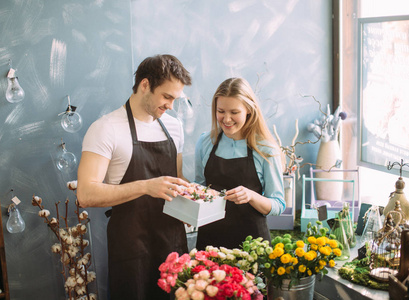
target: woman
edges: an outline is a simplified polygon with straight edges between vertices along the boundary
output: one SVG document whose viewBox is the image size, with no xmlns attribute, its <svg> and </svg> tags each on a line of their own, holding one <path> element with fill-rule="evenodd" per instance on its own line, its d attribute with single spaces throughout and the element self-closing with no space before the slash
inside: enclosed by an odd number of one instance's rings
<svg viewBox="0 0 409 300">
<path fill-rule="evenodd" d="M 208 244 L 217 247 L 238 248 L 249 234 L 270 241 L 270 235 L 266 220 L 266 215 L 279 215 L 285 210 L 285 202 L 283 198 L 282 153 L 267 127 L 254 93 L 246 80 L 241 78 L 231 78 L 224 81 L 216 90 L 212 103 L 212 130 L 201 135 L 196 145 L 195 158 L 195 181 L 199 183 L 220 191 L 226 189 L 226 214 L 224 219 L 209 224 L 199 228 L 196 248 L 203 251 Z"/>
</svg>

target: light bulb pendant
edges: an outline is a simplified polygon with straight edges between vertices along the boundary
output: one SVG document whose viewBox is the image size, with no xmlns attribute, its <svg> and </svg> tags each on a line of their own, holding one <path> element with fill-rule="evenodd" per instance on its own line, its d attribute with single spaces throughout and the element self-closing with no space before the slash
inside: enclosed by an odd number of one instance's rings
<svg viewBox="0 0 409 300">
<path fill-rule="evenodd" d="M 68 101 L 68 106 L 65 112 L 62 113 L 58 115 L 62 114 L 61 125 L 64 130 L 71 133 L 74 133 L 80 130 L 82 126 L 82 119 L 80 114 L 76 112 L 75 113 L 76 107 L 77 106 L 72 106 L 70 102 L 70 96 L 67 95 Z"/>
<path fill-rule="evenodd" d="M 24 99 L 25 93 L 19 83 L 18 79 L 19 78 L 14 76 L 14 72 L 9 72 L 9 74 L 7 78 L 8 82 L 8 86 L 5 95 L 7 100 L 11 103 L 16 103 L 21 101 Z M 14 69 L 10 69 L 10 71 L 13 70 Z"/>
<path fill-rule="evenodd" d="M 63 143 L 62 146 L 63 147 L 63 151 L 59 156 L 57 159 L 56 165 L 59 170 L 63 172 L 71 172 L 75 170 L 77 164 L 77 160 L 75 155 L 73 153 L 69 152 L 65 149 L 65 143 Z"/>
<path fill-rule="evenodd" d="M 9 213 L 9 217 L 6 226 L 8 232 L 13 233 L 18 233 L 24 231 L 25 227 L 25 223 L 16 205 L 15 204 L 11 204 L 8 209 Z"/>
</svg>

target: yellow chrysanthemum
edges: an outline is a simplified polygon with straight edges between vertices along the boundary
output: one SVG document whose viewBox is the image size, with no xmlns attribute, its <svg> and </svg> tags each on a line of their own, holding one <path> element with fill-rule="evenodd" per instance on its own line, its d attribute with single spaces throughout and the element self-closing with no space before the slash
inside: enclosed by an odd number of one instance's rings
<svg viewBox="0 0 409 300">
<path fill-rule="evenodd" d="M 275 256 L 274 252 L 273 252 L 269 254 L 269 259 L 275 260 L 274 259 L 276 258 L 276 254 Z"/>
<path fill-rule="evenodd" d="M 326 243 L 325 237 L 320 237 L 316 239 L 316 243 L 320 246 L 324 246 Z"/>
<path fill-rule="evenodd" d="M 318 245 L 316 244 L 311 244 L 311 249 L 315 251 L 318 249 Z"/>
<path fill-rule="evenodd" d="M 283 267 L 279 267 L 277 270 L 277 274 L 280 275 L 286 274 L 285 273 L 285 268 Z"/>
<path fill-rule="evenodd" d="M 279 248 L 275 248 L 273 252 L 273 254 L 277 257 L 279 257 L 284 254 L 284 252 L 283 248 L 277 247 Z"/>
<path fill-rule="evenodd" d="M 303 248 L 296 248 L 295 253 L 298 257 L 303 257 L 305 254 L 305 252 Z"/>
<path fill-rule="evenodd" d="M 336 248 L 338 246 L 338 242 L 335 240 L 331 240 L 330 239 L 329 244 L 331 248 Z"/>
<path fill-rule="evenodd" d="M 324 246 L 326 247 L 321 247 L 319 248 L 319 252 L 326 256 L 330 255 L 332 251 L 330 247 L 328 246 Z"/>
<path fill-rule="evenodd" d="M 329 263 L 328 263 L 330 267 L 334 267 L 335 265 L 335 261 L 334 260 L 330 260 Z"/>
<path fill-rule="evenodd" d="M 311 237 L 308 237 L 307 241 L 311 244 L 316 244 L 316 238 L 313 236 L 309 236 Z"/>
<path fill-rule="evenodd" d="M 334 247 L 333 252 L 336 256 L 341 256 L 342 252 L 339 248 L 335 248 Z"/>
<path fill-rule="evenodd" d="M 272 267 L 270 271 L 272 275 L 274 273 L 275 269 L 275 267 Z"/>
<path fill-rule="evenodd" d="M 277 248 L 284 248 L 284 244 L 282 243 L 277 243 L 274 248 L 276 249 Z"/>
<path fill-rule="evenodd" d="M 308 261 L 310 261 L 314 259 L 315 258 L 313 252 L 311 251 L 307 251 L 309 252 L 305 253 L 304 258 Z"/>
<path fill-rule="evenodd" d="M 318 266 L 315 267 L 315 272 L 318 273 L 319 271 L 320 270 Z"/>
<path fill-rule="evenodd" d="M 280 259 L 283 264 L 287 264 L 288 263 L 292 260 L 292 256 L 291 255 L 287 253 L 287 254 L 282 255 Z"/>
<path fill-rule="evenodd" d="M 322 270 L 324 267 L 325 266 L 321 265 L 319 266 L 319 270 Z"/>
<path fill-rule="evenodd" d="M 302 240 L 298 240 L 296 243 L 297 247 L 302 248 L 304 248 L 305 245 L 303 241 Z"/>
<path fill-rule="evenodd" d="M 292 263 L 293 265 L 297 265 L 298 263 L 298 259 L 295 257 L 292 258 Z"/>
<path fill-rule="evenodd" d="M 288 266 L 290 267 L 286 267 L 285 270 L 286 274 L 290 274 L 291 272 L 294 268 L 293 266 Z"/>
<path fill-rule="evenodd" d="M 326 261 L 322 260 L 319 260 L 319 265 L 321 266 L 325 266 L 326 265 Z"/>
<path fill-rule="evenodd" d="M 300 265 L 298 268 L 299 272 L 304 273 L 306 270 L 306 266 L 304 265 Z"/>
<path fill-rule="evenodd" d="M 312 255 L 314 259 L 317 257 L 317 252 L 315 251 L 314 251 L 311 250 L 306 253 L 310 253 Z"/>
<path fill-rule="evenodd" d="M 309 268 L 307 272 L 308 276 L 311 276 L 312 274 L 312 272 Z"/>
<path fill-rule="evenodd" d="M 328 237 L 324 237 L 325 239 L 325 243 L 328 244 L 329 244 L 330 239 Z"/>
</svg>

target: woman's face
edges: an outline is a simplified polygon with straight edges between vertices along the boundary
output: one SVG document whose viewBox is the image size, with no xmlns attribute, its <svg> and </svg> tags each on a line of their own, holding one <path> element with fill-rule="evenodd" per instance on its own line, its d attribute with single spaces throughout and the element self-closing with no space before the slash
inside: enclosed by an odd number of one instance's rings
<svg viewBox="0 0 409 300">
<path fill-rule="evenodd" d="M 216 117 L 219 125 L 223 131 L 226 136 L 235 140 L 239 140 L 243 138 L 242 133 L 242 129 L 246 121 L 247 114 L 249 114 L 249 112 L 243 103 L 239 99 L 232 97 L 227 97 L 221 96 L 217 98 L 216 107 Z"/>
</svg>

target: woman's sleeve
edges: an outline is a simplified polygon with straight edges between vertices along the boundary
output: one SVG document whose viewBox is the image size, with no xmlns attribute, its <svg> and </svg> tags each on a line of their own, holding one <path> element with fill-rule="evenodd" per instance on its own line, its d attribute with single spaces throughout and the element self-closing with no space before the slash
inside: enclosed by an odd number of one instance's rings
<svg viewBox="0 0 409 300">
<path fill-rule="evenodd" d="M 281 157 L 278 150 L 275 150 L 273 154 L 275 156 L 268 158 L 269 162 L 263 159 L 263 166 L 264 188 L 264 196 L 270 199 L 272 208 L 268 215 L 280 215 L 285 209 L 284 190 L 283 177 L 282 170 Z"/>
</svg>

